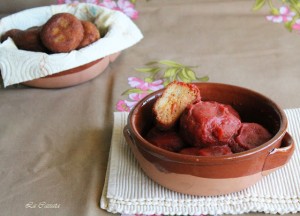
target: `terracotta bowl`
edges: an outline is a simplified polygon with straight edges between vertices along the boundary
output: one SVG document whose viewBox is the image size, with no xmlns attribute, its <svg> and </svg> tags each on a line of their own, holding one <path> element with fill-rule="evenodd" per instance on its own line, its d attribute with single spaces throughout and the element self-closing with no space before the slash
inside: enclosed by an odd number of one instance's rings
<svg viewBox="0 0 300 216">
<path fill-rule="evenodd" d="M 163 90 L 157 91 L 149 95 L 139 102 L 134 109 L 130 112 L 127 125 L 124 129 L 124 135 L 133 153 L 146 175 L 161 185 L 169 189 L 182 193 L 194 195 L 220 195 L 239 191 L 248 187 L 254 184 L 268 174 L 286 164 L 289 160 L 293 153 L 295 146 L 293 139 L 286 131 L 287 127 L 287 119 L 285 113 L 278 105 L 268 98 L 256 92 L 241 87 L 223 84 L 213 83 L 196 83 L 201 92 L 202 100 L 216 101 L 222 103 L 232 105 L 239 113 L 243 122 L 256 122 L 261 124 L 269 130 L 273 135 L 272 139 L 256 148 L 236 154 L 224 156 L 198 156 L 184 155 L 164 150 L 153 145 L 144 138 L 145 134 L 154 126 L 154 117 L 152 111 L 153 105 L 157 98 L 161 95 Z"/>
<path fill-rule="evenodd" d="M 55 74 L 40 78 L 32 80 L 22 83 L 24 85 L 32 87 L 43 88 L 61 88 L 73 86 L 86 82 L 93 79 L 102 73 L 106 69 L 110 62 L 114 62 L 119 55 L 121 53 L 119 52 L 108 56 L 89 63 L 81 66 L 64 71 Z"/>
</svg>

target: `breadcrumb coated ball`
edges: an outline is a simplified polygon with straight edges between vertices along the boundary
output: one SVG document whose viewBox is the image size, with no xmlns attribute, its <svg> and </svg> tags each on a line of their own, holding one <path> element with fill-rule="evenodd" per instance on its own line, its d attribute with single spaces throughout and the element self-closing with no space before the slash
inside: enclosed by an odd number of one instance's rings
<svg viewBox="0 0 300 216">
<path fill-rule="evenodd" d="M 65 52 L 69 52 L 77 48 L 81 42 L 83 38 L 84 34 L 84 30 L 81 21 L 73 15 L 69 13 L 59 13 L 52 16 L 43 26 L 41 30 L 40 36 L 43 43 L 49 50 L 55 53 Z"/>
<path fill-rule="evenodd" d="M 19 49 L 30 51 L 39 52 L 48 52 L 48 51 L 41 41 L 40 36 L 40 31 L 41 27 L 35 26 L 26 30 L 12 29 L 6 32 L 1 38 L 1 43 L 9 37 L 13 40 L 15 44 L 18 48 Z"/>
<path fill-rule="evenodd" d="M 78 49 L 80 49 L 87 46 L 96 41 L 99 39 L 100 39 L 100 33 L 96 26 L 92 22 L 88 21 L 81 21 L 84 31 L 84 35 L 82 40 L 77 48 Z"/>
</svg>

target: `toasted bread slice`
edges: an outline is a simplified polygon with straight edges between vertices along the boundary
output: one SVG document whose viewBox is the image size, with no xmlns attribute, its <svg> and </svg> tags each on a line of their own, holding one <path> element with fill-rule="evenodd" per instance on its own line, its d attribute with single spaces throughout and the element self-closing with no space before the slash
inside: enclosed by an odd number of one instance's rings
<svg viewBox="0 0 300 216">
<path fill-rule="evenodd" d="M 200 96 L 200 91 L 196 85 L 189 83 L 180 82 L 176 81 L 173 81 L 166 87 L 162 95 L 155 103 L 153 109 L 156 119 L 156 126 L 162 130 L 167 130 L 173 127 L 186 107 L 190 104 L 200 101 L 201 97 Z"/>
</svg>

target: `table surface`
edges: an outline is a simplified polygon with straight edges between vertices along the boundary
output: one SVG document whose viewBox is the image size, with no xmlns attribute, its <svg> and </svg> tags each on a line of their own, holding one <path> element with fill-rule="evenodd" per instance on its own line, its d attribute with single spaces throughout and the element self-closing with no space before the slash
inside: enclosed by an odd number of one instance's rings
<svg viewBox="0 0 300 216">
<path fill-rule="evenodd" d="M 257 91 L 269 97 L 284 109 L 300 107 L 300 72 L 299 58 L 300 54 L 300 35 L 298 31 L 288 32 L 282 24 L 275 24 L 266 20 L 267 10 L 256 12 L 251 11 L 254 1 L 236 0 L 232 1 L 218 0 L 154 0 L 148 1 L 142 0 L 137 3 L 136 8 L 139 12 L 139 18 L 134 21 L 144 34 L 144 39 L 136 45 L 122 52 L 118 59 L 114 62 L 99 76 L 93 80 L 77 86 L 62 89 L 8 88 L 0 90 L 0 185 L 0 209 L 3 215 L 96 215 L 112 215 L 99 208 L 99 202 L 103 187 L 112 132 L 113 112 L 117 111 L 117 103 L 122 100 L 130 100 L 123 92 L 131 88 L 128 82 L 129 77 L 144 79 L 147 74 L 135 71 L 135 68 L 143 67 L 148 61 L 168 59 L 188 65 L 198 66 L 195 70 L 198 77 L 208 75 L 210 81 L 237 85 Z M 60 208 L 41 208 L 34 206 L 39 203 L 54 204 Z M 16 1 L 14 12 L 27 8 L 22 1 Z"/>
</svg>

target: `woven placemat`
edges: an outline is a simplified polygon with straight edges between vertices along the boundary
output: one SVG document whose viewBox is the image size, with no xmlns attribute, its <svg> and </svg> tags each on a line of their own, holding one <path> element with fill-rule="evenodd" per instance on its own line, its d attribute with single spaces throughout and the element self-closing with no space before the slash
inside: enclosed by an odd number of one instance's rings
<svg viewBox="0 0 300 216">
<path fill-rule="evenodd" d="M 218 196 L 207 196 L 207 197 L 182 194 L 164 188 L 147 177 L 139 166 L 132 153 L 123 136 L 123 129 L 127 122 L 128 113 L 124 112 L 118 112 L 114 113 L 114 126 L 109 161 L 105 183 L 100 203 L 101 207 L 112 213 L 131 214 L 144 214 L 149 215 L 153 214 L 172 215 L 193 215 L 208 214 L 212 215 L 221 214 L 239 214 L 253 212 L 260 212 L 276 214 L 295 213 L 300 211 L 300 150 L 297 145 L 300 143 L 300 109 L 289 109 L 285 111 L 289 122 L 288 131 L 292 136 L 296 143 L 296 150 L 288 164 L 282 168 L 265 177 L 253 186 L 242 191 L 226 195 Z"/>
</svg>

